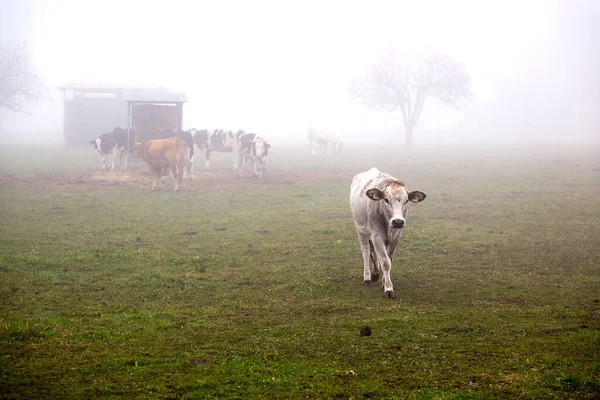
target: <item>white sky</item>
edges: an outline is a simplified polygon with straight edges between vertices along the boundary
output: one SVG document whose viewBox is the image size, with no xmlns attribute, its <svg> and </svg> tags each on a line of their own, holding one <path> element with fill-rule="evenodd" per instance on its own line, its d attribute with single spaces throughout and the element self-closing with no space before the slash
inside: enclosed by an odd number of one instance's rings
<svg viewBox="0 0 600 400">
<path fill-rule="evenodd" d="M 549 46 L 558 2 L 552 0 L 466 1 L 324 1 L 239 1 L 59 0 L 0 0 L 0 37 L 4 42 L 27 40 L 31 46 L 33 61 L 57 100 L 47 101 L 35 111 L 34 116 L 5 118 L 4 128 L 61 130 L 62 122 L 60 92 L 54 87 L 69 82 L 118 83 L 164 86 L 187 93 L 189 101 L 184 107 L 184 128 L 227 127 L 259 131 L 268 136 L 285 130 L 287 134 L 303 134 L 307 126 L 327 128 L 341 132 L 400 131 L 400 114 L 370 111 L 348 97 L 348 88 L 386 49 L 395 48 L 411 51 L 441 51 L 464 63 L 471 75 L 477 102 L 492 100 L 508 81 Z M 460 112 L 438 106 L 430 100 L 417 128 L 438 130 L 455 125 L 461 118 Z"/>
</svg>

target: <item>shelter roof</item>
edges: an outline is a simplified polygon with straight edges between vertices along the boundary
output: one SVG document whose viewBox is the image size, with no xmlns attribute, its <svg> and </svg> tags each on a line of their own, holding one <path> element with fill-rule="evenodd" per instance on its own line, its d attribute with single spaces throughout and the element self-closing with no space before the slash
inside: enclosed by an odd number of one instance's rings
<svg viewBox="0 0 600 400">
<path fill-rule="evenodd" d="M 163 89 L 155 89 L 157 90 L 137 91 L 129 91 L 124 93 L 123 98 L 126 102 L 137 103 L 182 103 L 187 102 L 187 97 L 185 93 L 174 92 Z"/>
<path fill-rule="evenodd" d="M 74 90 L 92 92 L 119 91 L 136 91 L 157 90 L 157 88 L 153 87 L 137 85 L 133 85 L 113 83 L 105 83 L 101 84 L 97 83 L 81 82 L 72 82 L 57 87 L 57 89 L 62 90 Z"/>
</svg>

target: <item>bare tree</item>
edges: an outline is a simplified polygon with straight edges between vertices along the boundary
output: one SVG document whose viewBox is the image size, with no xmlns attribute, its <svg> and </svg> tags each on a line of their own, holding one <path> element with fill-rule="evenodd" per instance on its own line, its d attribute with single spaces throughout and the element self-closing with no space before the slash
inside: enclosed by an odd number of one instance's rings
<svg viewBox="0 0 600 400">
<path fill-rule="evenodd" d="M 433 54 L 413 62 L 406 58 L 402 58 L 395 53 L 390 53 L 373 66 L 363 78 L 353 83 L 350 88 L 351 97 L 360 99 L 364 104 L 372 108 L 393 111 L 400 109 L 404 124 L 407 146 L 412 144 L 414 129 L 421 115 L 425 102 L 428 97 L 436 98 L 445 105 L 449 105 L 459 108 L 467 104 L 471 97 L 470 84 L 470 78 L 463 66 L 440 54 Z"/>
<path fill-rule="evenodd" d="M 27 43 L 21 43 L 10 46 L 5 45 L 0 42 L 0 108 L 5 108 L 13 112 L 25 112 L 27 108 L 36 104 L 43 94 L 43 84 L 42 80 L 35 71 L 31 63 Z"/>
</svg>

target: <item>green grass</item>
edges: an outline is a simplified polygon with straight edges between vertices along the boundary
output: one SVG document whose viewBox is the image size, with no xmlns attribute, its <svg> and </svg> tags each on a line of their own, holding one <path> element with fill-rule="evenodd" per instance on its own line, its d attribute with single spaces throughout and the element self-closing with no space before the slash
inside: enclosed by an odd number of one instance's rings
<svg viewBox="0 0 600 400">
<path fill-rule="evenodd" d="M 273 147 L 264 183 L 229 172 L 231 155 L 215 154 L 212 172 L 197 171 L 198 180 L 184 183 L 180 193 L 173 193 L 171 181 L 161 191 L 151 192 L 147 171 L 137 162 L 132 167 L 133 181 L 105 180 L 123 173 L 100 173 L 100 158 L 90 150 L 7 148 L 0 159 L 0 398 L 382 398 L 446 399 L 563 398 L 600 399 L 600 153 L 592 147 L 506 146 L 404 149 L 347 147 L 337 158 L 310 157 L 307 151 Z M 352 176 L 375 165 L 428 195 L 426 201 L 412 207 L 392 271 L 397 300 L 385 299 L 380 285 L 362 285 L 362 260 L 348 205 L 349 186 Z M 365 325 L 372 326 L 373 336 L 363 337 L 358 331 Z"/>
</svg>

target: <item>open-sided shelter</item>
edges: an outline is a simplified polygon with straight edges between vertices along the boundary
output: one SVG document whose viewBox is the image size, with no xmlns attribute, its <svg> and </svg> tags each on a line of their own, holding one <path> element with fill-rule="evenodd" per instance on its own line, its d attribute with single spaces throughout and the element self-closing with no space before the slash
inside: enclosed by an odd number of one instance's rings
<svg viewBox="0 0 600 400">
<path fill-rule="evenodd" d="M 127 92 L 124 95 L 124 99 L 127 104 L 127 127 L 131 142 L 136 141 L 142 141 L 160 138 L 159 129 L 174 129 L 178 131 L 182 131 L 183 117 L 183 103 L 187 102 L 187 96 L 183 93 L 172 92 L 162 89 L 156 89 L 158 90 L 141 92 L 137 91 Z"/>
<path fill-rule="evenodd" d="M 76 147 L 89 146 L 89 141 L 106 132 L 110 132 L 116 127 L 129 127 L 131 143 L 135 140 L 139 141 L 157 137 L 158 128 L 169 128 L 181 129 L 182 123 L 182 104 L 187 101 L 186 95 L 182 93 L 175 93 L 162 88 L 155 88 L 121 85 L 109 85 L 78 83 L 72 83 L 58 87 L 63 93 L 64 109 L 63 126 L 64 144 L 69 147 Z"/>
</svg>

